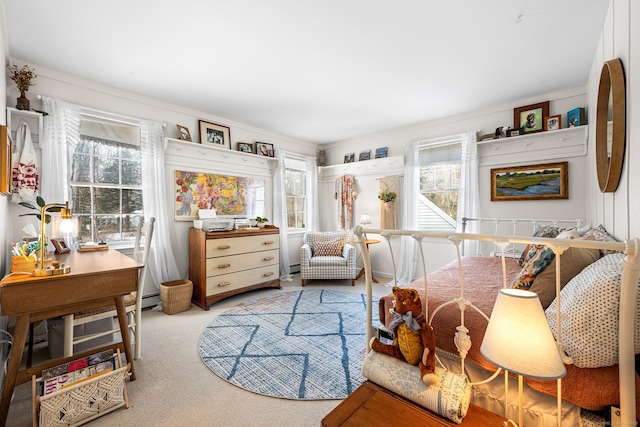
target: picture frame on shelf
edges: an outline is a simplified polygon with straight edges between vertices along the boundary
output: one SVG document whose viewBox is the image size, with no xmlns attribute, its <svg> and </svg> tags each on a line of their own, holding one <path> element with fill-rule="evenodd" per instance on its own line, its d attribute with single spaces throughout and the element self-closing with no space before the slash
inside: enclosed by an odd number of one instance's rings
<svg viewBox="0 0 640 427">
<path fill-rule="evenodd" d="M 344 156 L 344 163 L 350 163 L 354 162 L 355 158 L 355 153 L 349 153 Z"/>
<path fill-rule="evenodd" d="M 227 147 L 225 148 L 231 149 L 230 134 L 230 128 L 226 126 L 213 123 L 202 120 L 199 120 L 200 140 L 202 144 L 210 144 L 222 148 Z"/>
<path fill-rule="evenodd" d="M 543 101 L 545 102 L 538 103 L 516 108 L 514 110 L 514 129 L 524 128 L 524 134 L 540 132 L 544 131 L 544 118 L 549 116 L 549 101 Z"/>
<path fill-rule="evenodd" d="M 189 129 L 186 127 L 182 125 L 178 124 L 176 124 L 177 130 L 178 128 L 179 139 L 184 141 L 188 141 L 191 142 L 192 140 Z"/>
<path fill-rule="evenodd" d="M 383 158 L 387 157 L 388 149 L 388 147 L 380 147 L 382 148 L 377 148 L 375 152 L 375 157 L 376 159 L 381 158 Z"/>
<path fill-rule="evenodd" d="M 537 200 L 568 199 L 568 162 L 556 162 L 558 163 L 538 164 L 497 168 L 491 169 L 491 201 Z"/>
<path fill-rule="evenodd" d="M 274 157 L 274 148 L 273 144 L 269 143 L 260 142 L 256 142 L 256 154 L 263 156 L 272 157 Z"/>
<path fill-rule="evenodd" d="M 253 143 L 237 142 L 237 151 L 238 151 L 246 153 L 254 153 L 253 148 Z"/>
<path fill-rule="evenodd" d="M 545 131 L 549 131 L 558 130 L 562 128 L 561 115 L 554 115 L 552 116 L 548 116 L 544 118 L 544 129 Z"/>
<path fill-rule="evenodd" d="M 368 150 L 360 152 L 359 157 L 359 161 L 363 161 L 370 160 L 370 150 Z"/>
<path fill-rule="evenodd" d="M 567 119 L 568 127 L 576 127 L 586 125 L 585 114 L 585 108 L 576 108 L 567 112 Z"/>
</svg>

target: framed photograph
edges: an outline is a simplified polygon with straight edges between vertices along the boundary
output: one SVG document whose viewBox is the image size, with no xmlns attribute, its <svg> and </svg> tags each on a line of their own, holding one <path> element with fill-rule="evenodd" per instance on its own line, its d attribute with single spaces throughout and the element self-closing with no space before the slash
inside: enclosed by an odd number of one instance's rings
<svg viewBox="0 0 640 427">
<path fill-rule="evenodd" d="M 524 128 L 524 134 L 544 131 L 544 118 L 549 116 L 549 101 L 520 107 L 514 109 L 514 128 Z"/>
<path fill-rule="evenodd" d="M 0 126 L 0 194 L 4 194 L 7 195 L 11 193 L 12 175 L 12 143 L 7 126 Z"/>
<path fill-rule="evenodd" d="M 188 141 L 192 141 L 192 140 L 189 129 L 187 127 L 177 124 L 177 128 L 179 133 L 179 139 L 181 140 Z"/>
<path fill-rule="evenodd" d="M 355 158 L 355 153 L 349 153 L 344 156 L 344 163 L 350 163 L 354 162 Z"/>
<path fill-rule="evenodd" d="M 229 149 L 231 148 L 230 137 L 230 128 L 226 126 L 221 125 L 199 120 L 200 134 L 200 139 L 202 144 L 212 144 L 223 149 L 225 147 Z"/>
<path fill-rule="evenodd" d="M 562 128 L 561 121 L 561 115 L 555 115 L 553 116 L 548 116 L 544 118 L 544 131 L 558 130 Z"/>
<path fill-rule="evenodd" d="M 359 161 L 371 160 L 370 159 L 370 150 L 366 150 L 368 151 L 364 151 L 360 152 L 359 157 Z"/>
<path fill-rule="evenodd" d="M 274 157 L 274 148 L 273 144 L 270 143 L 256 142 L 256 154 L 264 156 L 273 157 Z"/>
<path fill-rule="evenodd" d="M 574 127 L 586 125 L 585 114 L 585 108 L 576 108 L 567 112 L 567 117 L 568 127 Z"/>
<path fill-rule="evenodd" d="M 491 201 L 532 200 L 568 199 L 568 162 L 559 162 L 557 163 L 539 164 L 491 169 Z"/>
<path fill-rule="evenodd" d="M 253 153 L 253 145 L 252 143 L 238 142 L 237 145 L 237 151 L 243 152 L 246 153 Z"/>
<path fill-rule="evenodd" d="M 50 239 L 55 249 L 55 253 L 60 254 L 62 254 L 70 252 L 70 249 L 63 238 L 53 238 L 51 239 Z"/>
<path fill-rule="evenodd" d="M 382 148 L 377 148 L 375 152 L 375 158 L 383 158 L 387 157 L 387 147 L 380 147 Z"/>
</svg>

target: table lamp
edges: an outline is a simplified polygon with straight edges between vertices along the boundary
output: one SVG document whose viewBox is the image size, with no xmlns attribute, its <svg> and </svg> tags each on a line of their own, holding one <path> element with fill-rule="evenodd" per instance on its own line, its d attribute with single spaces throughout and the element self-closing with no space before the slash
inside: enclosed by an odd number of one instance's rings
<svg viewBox="0 0 640 427">
<path fill-rule="evenodd" d="M 74 227 L 71 221 L 72 213 L 67 201 L 65 204 L 53 203 L 42 206 L 41 211 L 41 216 L 40 251 L 40 262 L 34 272 L 34 276 L 38 277 L 58 274 L 62 274 L 70 272 L 70 268 L 68 266 L 54 269 L 45 269 L 46 251 L 46 241 L 47 241 L 45 233 L 46 217 L 46 212 L 55 207 L 55 211 L 59 211 L 63 221 L 60 225 L 60 229 L 64 232 L 67 227 Z"/>
<path fill-rule="evenodd" d="M 367 213 L 361 215 L 359 223 L 364 226 L 365 226 L 372 223 Z M 367 240 L 366 236 L 366 232 L 364 235 L 365 241 Z"/>
<path fill-rule="evenodd" d="M 523 376 L 540 379 L 557 379 L 566 376 L 566 369 L 560 357 L 559 351 L 541 305 L 538 295 L 529 291 L 514 289 L 500 289 L 480 350 L 483 356 L 492 363 L 507 371 L 518 374 L 519 396 L 518 426 L 523 427 Z M 513 421 L 509 419 L 508 423 L 515 425 Z"/>
</svg>

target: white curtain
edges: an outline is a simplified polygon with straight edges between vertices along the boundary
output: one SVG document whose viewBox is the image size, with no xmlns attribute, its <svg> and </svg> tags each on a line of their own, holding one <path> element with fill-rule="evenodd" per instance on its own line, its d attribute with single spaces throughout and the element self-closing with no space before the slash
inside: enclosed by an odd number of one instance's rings
<svg viewBox="0 0 640 427">
<path fill-rule="evenodd" d="M 140 120 L 140 135 L 142 166 L 142 177 L 143 207 L 146 221 L 152 216 L 156 218 L 151 251 L 148 260 L 150 271 L 156 288 L 160 289 L 161 283 L 180 278 L 179 272 L 172 249 L 169 228 L 171 216 L 169 214 L 171 204 L 168 202 L 165 175 L 164 148 L 163 150 L 164 137 L 161 124 L 156 122 Z"/>
<path fill-rule="evenodd" d="M 471 131 L 463 134 L 461 140 L 461 170 L 459 188 L 457 214 L 457 231 L 462 232 L 462 218 L 479 218 L 479 185 L 477 149 L 475 132 Z M 473 254 L 477 253 L 478 241 L 464 241 L 464 254 Z M 478 227 L 476 222 L 470 222 L 467 225 L 466 233 L 478 233 Z"/>
<path fill-rule="evenodd" d="M 308 156 L 305 158 L 306 172 L 306 189 L 307 199 L 306 212 L 307 222 L 306 227 L 308 231 L 318 231 L 319 225 L 318 210 L 318 173 L 317 162 L 315 157 Z"/>
<path fill-rule="evenodd" d="M 418 208 L 416 200 L 420 187 L 419 141 L 405 144 L 404 189 L 404 196 L 401 200 L 401 209 L 400 228 L 406 230 L 416 230 L 418 226 Z M 397 279 L 399 286 L 405 286 L 411 283 L 415 272 L 418 250 L 416 241 L 411 236 L 401 236 L 400 254 L 399 259 L 395 262 L 398 264 L 397 269 L 398 274 Z"/>
<path fill-rule="evenodd" d="M 273 207 L 274 225 L 280 228 L 279 240 L 280 246 L 279 250 L 280 274 L 280 280 L 287 281 L 292 281 L 293 278 L 291 272 L 288 245 L 288 226 L 286 196 L 286 169 L 285 165 L 286 151 L 276 150 L 276 156 L 278 160 L 278 165 L 274 173 L 273 198 Z"/>
<path fill-rule="evenodd" d="M 80 106 L 44 96 L 42 97 L 43 109 L 48 115 L 44 120 L 43 137 L 39 143 L 42 150 L 42 163 L 41 195 L 46 203 L 61 203 L 70 200 L 69 185 L 71 174 L 72 157 L 80 138 Z"/>
</svg>

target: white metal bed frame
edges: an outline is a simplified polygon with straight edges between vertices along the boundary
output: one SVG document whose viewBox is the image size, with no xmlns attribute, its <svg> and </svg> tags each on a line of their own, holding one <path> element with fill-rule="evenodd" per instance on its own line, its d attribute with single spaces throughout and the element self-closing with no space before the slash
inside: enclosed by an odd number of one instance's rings
<svg viewBox="0 0 640 427">
<path fill-rule="evenodd" d="M 387 239 L 391 251 L 390 239 L 397 236 L 407 236 L 416 240 L 422 253 L 421 241 L 425 237 L 448 240 L 459 246 L 460 242 L 467 240 L 494 243 L 502 252 L 504 271 L 504 248 L 509 244 L 527 244 L 531 243 L 550 246 L 556 255 L 557 270 L 556 281 L 556 304 L 558 304 L 558 346 L 565 363 L 572 363 L 564 354 L 560 326 L 560 281 L 559 272 L 562 252 L 571 247 L 612 250 L 623 252 L 626 256 L 622 262 L 624 268 L 621 285 L 619 320 L 619 372 L 621 425 L 636 425 L 636 419 L 634 332 L 638 289 L 638 281 L 640 277 L 640 239 L 633 239 L 622 242 L 602 242 L 590 240 L 545 238 L 481 234 L 434 232 L 364 228 L 359 225 L 353 230 L 359 239 L 364 264 L 366 285 L 367 351 L 370 351 L 369 343 L 374 335 L 374 329 L 372 325 L 372 274 L 370 256 L 366 248 L 364 235 L 378 234 Z M 559 378 L 558 383 L 558 414 L 561 414 L 561 383 Z M 519 220 L 526 221 L 534 221 L 554 223 L 554 220 Z M 464 368 L 464 355 L 460 354 L 462 361 Z M 391 252 L 394 268 L 395 275 L 395 261 Z M 558 427 L 562 418 L 558 415 Z M 424 271 L 424 256 L 422 252 L 423 270 Z M 487 219 L 483 221 L 494 221 L 498 219 Z M 465 304 L 459 304 L 462 311 Z M 576 224 L 581 224 L 578 219 Z"/>
</svg>

